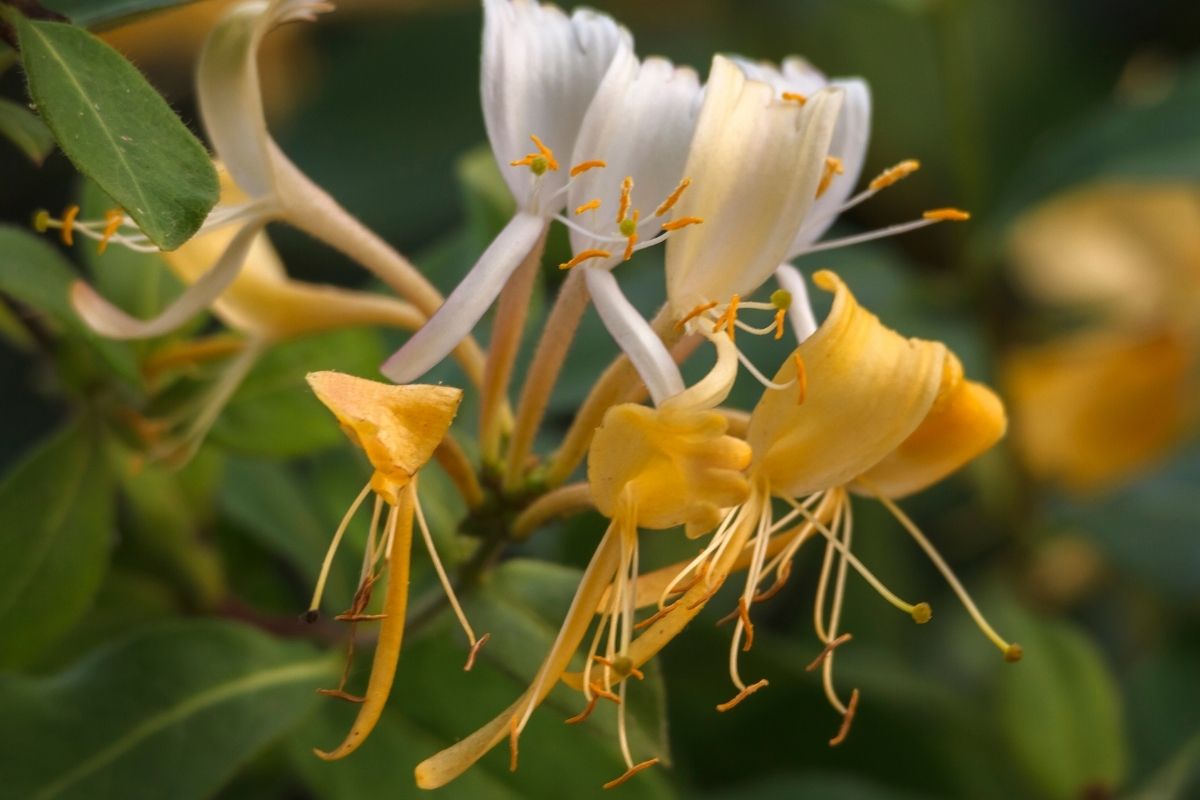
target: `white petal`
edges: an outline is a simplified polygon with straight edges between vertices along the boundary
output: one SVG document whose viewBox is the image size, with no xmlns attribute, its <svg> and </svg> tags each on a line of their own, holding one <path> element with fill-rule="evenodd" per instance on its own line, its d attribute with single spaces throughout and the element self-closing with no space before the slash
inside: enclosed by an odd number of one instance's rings
<svg viewBox="0 0 1200 800">
<path fill-rule="evenodd" d="M 508 165 L 533 149 L 529 136 L 535 134 L 556 154 L 562 168 L 544 175 L 538 196 L 546 199 L 566 183 L 568 163 L 583 117 L 605 74 L 620 49 L 632 50 L 631 36 L 610 17 L 587 9 L 577 9 L 569 19 L 559 8 L 524 0 L 484 0 L 484 22 L 481 87 L 486 128 L 497 160 L 513 194 L 521 208 L 531 208 L 531 173 L 526 168 L 514 168 Z M 565 199 L 560 195 L 543 212 L 550 215 L 561 208 Z"/>
<path fill-rule="evenodd" d="M 601 199 L 601 209 L 577 217 L 579 223 L 602 234 L 617 235 L 616 214 L 623 179 L 627 176 L 634 178 L 633 207 L 640 209 L 643 220 L 650 216 L 681 180 L 700 105 L 701 89 L 697 74 L 688 67 L 676 67 L 664 59 L 650 58 L 639 64 L 633 53 L 619 53 L 585 116 L 572 158 L 572 163 L 600 159 L 608 166 L 587 171 L 574 180 L 568 193 L 568 212 L 593 199 Z M 571 241 L 575 252 L 605 246 L 572 228 Z M 644 238 L 658 232 L 658 225 L 643 228 Z"/>
<path fill-rule="evenodd" d="M 841 103 L 841 90 L 823 90 L 811 96 L 804 105 L 778 99 L 769 84 L 747 80 L 735 63 L 719 56 L 715 57 L 685 173 L 694 181 L 678 207 L 681 215 L 701 217 L 704 222 L 672 237 L 668 242 L 666 262 L 669 301 L 675 314 L 682 315 L 699 303 L 752 293 L 770 276 L 784 259 L 806 213 L 812 206 Z"/>
<path fill-rule="evenodd" d="M 645 384 L 656 406 L 684 390 L 684 384 L 678 368 L 665 345 L 650 325 L 622 293 L 614 275 L 608 270 L 583 267 L 590 295 L 605 326 L 629 359 Z"/>
<path fill-rule="evenodd" d="M 791 294 L 791 303 L 788 310 L 788 316 L 798 343 L 802 343 L 817 330 L 818 326 L 812 307 L 805 280 L 797 268 L 789 264 L 783 264 L 776 270 L 775 277 L 780 286 Z"/>
<path fill-rule="evenodd" d="M 510 221 L 479 258 L 468 274 L 458 285 L 428 322 L 382 365 L 381 372 L 394 382 L 403 384 L 415 381 L 446 357 L 471 331 L 494 301 L 513 272 L 527 256 L 540 238 L 547 224 L 542 218 L 519 211 Z"/>
<path fill-rule="evenodd" d="M 103 298 L 84 282 L 77 282 L 72 286 L 71 301 L 80 317 L 97 333 L 115 339 L 142 339 L 166 334 L 178 327 L 211 305 L 237 276 L 255 239 L 266 223 L 263 219 L 246 224 L 235 235 L 214 266 L 191 285 L 170 305 L 156 317 L 150 320 L 140 320 L 130 316 Z"/>
</svg>

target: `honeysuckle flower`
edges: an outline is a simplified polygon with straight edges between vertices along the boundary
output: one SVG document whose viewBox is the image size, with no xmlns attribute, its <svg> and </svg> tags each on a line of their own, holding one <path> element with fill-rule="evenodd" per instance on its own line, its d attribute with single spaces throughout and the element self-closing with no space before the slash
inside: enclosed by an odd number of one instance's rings
<svg viewBox="0 0 1200 800">
<path fill-rule="evenodd" d="M 1018 346 L 1006 355 L 1002 373 L 1005 390 L 1013 408 L 1015 449 L 1033 476 L 1077 492 L 1096 491 L 1139 472 L 1186 439 L 1196 420 L 1200 394 L 1196 373 L 1200 358 L 1200 194 L 1193 185 L 1115 183 L 1087 187 L 1052 199 L 1017 219 L 1009 239 L 1009 254 L 1021 288 L 1043 308 L 1070 312 L 1087 320 L 1083 326 L 1046 341 Z"/>
<path fill-rule="evenodd" d="M 746 501 L 750 487 L 742 471 L 750 464 L 751 452 L 746 443 L 727 434 L 727 421 L 712 408 L 726 397 L 730 380 L 722 372 L 732 361 L 727 356 L 708 377 L 653 409 L 629 403 L 610 408 L 591 445 L 588 472 L 594 505 L 612 521 L 585 573 L 556 640 L 528 689 L 519 700 L 478 731 L 417 766 L 415 779 L 422 788 L 436 788 L 455 778 L 506 737 L 510 740 L 512 769 L 517 767 L 518 738 L 534 711 L 563 676 L 576 652 L 580 649 L 598 607 L 603 607 L 587 652 L 579 684 L 586 708 L 568 723 L 585 721 L 601 698 L 618 703 L 618 740 L 627 771 L 604 787 L 612 788 L 659 761 L 658 757 L 635 761 L 628 741 L 625 718 L 627 679 L 642 677 L 628 652 L 638 627 L 635 620 L 639 564 L 639 529 L 664 530 L 684 525 L 692 537 L 711 529 L 720 520 L 723 509 Z"/>
<path fill-rule="evenodd" d="M 474 327 L 499 294 L 510 276 L 540 241 L 550 221 L 566 204 L 567 183 L 580 166 L 559 162 L 573 152 L 588 108 L 603 79 L 615 63 L 633 58 L 630 34 L 608 16 L 582 8 L 568 16 L 555 6 L 526 0 L 485 0 L 481 84 L 484 118 L 491 146 L 517 204 L 517 211 L 430 321 L 383 364 L 382 373 L 399 384 L 415 380 L 441 361 Z"/>
<path fill-rule="evenodd" d="M 453 387 L 422 385 L 392 386 L 335 372 L 309 373 L 308 381 L 319 400 L 331 410 L 350 440 L 361 449 L 373 468 L 372 475 L 341 521 L 321 569 L 308 617 L 315 620 L 329 570 L 337 549 L 353 517 L 369 495 L 374 493 L 375 503 L 364 556 L 360 584 L 349 610 L 337 618 L 354 624 L 379 621 L 380 629 L 367 689 L 361 698 L 345 692 L 345 673 L 340 687 L 323 693 L 361 704 L 358 715 L 342 743 L 331 751 L 314 750 L 324 760 L 337 760 L 350 754 L 364 742 L 379 719 L 392 686 L 404 631 L 414 519 L 450 602 L 467 635 L 471 649 L 465 668 L 470 669 L 478 650 L 488 637 L 477 638 L 467 621 L 439 558 L 417 494 L 418 471 L 429 461 L 447 433 L 462 399 L 462 391 Z M 366 613 L 372 589 L 386 571 L 386 594 L 380 614 Z"/>
</svg>

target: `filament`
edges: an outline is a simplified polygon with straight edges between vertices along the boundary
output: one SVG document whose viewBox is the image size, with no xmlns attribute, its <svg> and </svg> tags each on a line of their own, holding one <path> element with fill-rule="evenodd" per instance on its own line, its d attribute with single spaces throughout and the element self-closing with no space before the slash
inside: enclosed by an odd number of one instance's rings
<svg viewBox="0 0 1200 800">
<path fill-rule="evenodd" d="M 314 619 L 319 610 L 321 600 L 334 557 L 336 551 L 352 519 L 371 490 L 371 482 L 369 479 L 365 485 L 344 515 L 331 541 L 330 545 L 324 558 L 309 608 L 308 614 L 310 619 Z"/>
</svg>

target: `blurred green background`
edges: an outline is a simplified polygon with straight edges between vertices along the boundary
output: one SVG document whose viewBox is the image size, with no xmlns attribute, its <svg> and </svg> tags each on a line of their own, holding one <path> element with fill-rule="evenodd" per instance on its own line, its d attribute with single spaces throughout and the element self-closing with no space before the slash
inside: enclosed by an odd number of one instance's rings
<svg viewBox="0 0 1200 800">
<path fill-rule="evenodd" d="M 712 709 L 728 697 L 727 634 L 704 617 L 666 650 L 637 708 L 640 741 L 670 743 L 671 768 L 649 771 L 617 791 L 630 798 L 1200 798 L 1200 450 L 1194 441 L 1199 320 L 1153 305 L 1133 322 L 1097 302 L 1062 304 L 1031 287 L 1027 274 L 1060 267 L 1024 264 L 1013 236 L 1048 203 L 1115 185 L 1128 197 L 1170 189 L 1200 199 L 1200 6 L 1192 0 L 784 0 L 652 2 L 594 2 L 632 29 L 640 55 L 661 54 L 704 71 L 714 50 L 773 60 L 800 53 L 829 74 L 866 77 L 875 101 L 866 177 L 906 157 L 922 159 L 922 171 L 847 215 L 835 230 L 849 233 L 883 226 L 947 204 L 971 209 L 974 220 L 807 259 L 801 266 L 838 268 L 866 306 L 903 333 L 946 340 L 975 379 L 990 381 L 1009 400 L 1014 426 L 1006 442 L 968 470 L 903 505 L 939 546 L 1001 630 L 1025 647 L 1025 661 L 1009 667 L 972 626 L 936 572 L 882 508 L 860 501 L 855 551 L 902 595 L 933 604 L 934 623 L 918 628 L 851 579 L 845 626 L 856 638 L 839 652 L 839 683 L 864 693 L 850 740 L 835 750 L 826 745 L 839 723 L 805 665 L 819 649 L 809 623 L 817 558 L 803 554 L 790 586 L 760 612 L 760 635 L 742 668 L 771 687 L 726 715 Z M 22 576 L 0 572 L 0 798 L 40 796 L 290 798 L 413 797 L 412 765 L 492 717 L 524 687 L 604 526 L 594 514 L 545 529 L 515 548 L 471 596 L 470 612 L 494 637 L 475 673 L 462 674 L 459 634 L 440 616 L 413 626 L 384 723 L 357 755 L 329 766 L 309 754 L 340 739 L 350 712 L 286 680 L 222 701 L 177 731 L 169 724 L 129 743 L 119 722 L 222 676 L 281 675 L 335 682 L 342 648 L 337 632 L 298 623 L 328 537 L 366 470 L 303 387 L 305 370 L 334 368 L 369 377 L 398 337 L 365 330 L 323 335 L 276 348 L 238 392 L 197 458 L 182 471 L 130 467 L 130 452 L 84 448 L 78 430 L 105 425 L 128 395 L 94 368 L 95 354 L 63 346 L 20 301 L 7 299 L 0 315 L 0 466 L 10 475 L 0 492 L 0 555 L 52 517 L 80 546 L 45 545 L 54 563 L 38 606 L 57 610 L 44 628 L 29 608 L 10 608 L 4 590 Z M 262 65 L 273 130 L 283 149 L 318 183 L 449 290 L 482 250 L 508 212 L 486 146 L 478 100 L 480 12 L 475 3 L 349 0 L 318 23 L 273 33 Z M 514 775 L 499 752 L 438 794 L 448 797 L 590 797 L 620 771 L 610 721 L 563 730 L 573 706 L 551 704 L 535 716 Z M 1115 232 L 1154 255 L 1116 292 L 1200 299 L 1200 224 L 1187 213 L 1147 226 L 1117 212 L 1096 230 L 1044 232 L 1073 268 L 1068 245 Z M 144 70 L 189 125 L 197 125 L 189 72 L 202 35 L 225 3 L 205 2 L 103 33 Z M 25 229 L 34 208 L 62 209 L 80 191 L 76 172 L 60 153 L 36 167 L 8 142 L 0 142 L 0 218 Z M 1086 331 L 1124 341 L 1171 339 L 1173 371 L 1140 373 L 1153 356 L 1090 363 L 1073 351 L 1020 381 L 1013 363 Z M 549 417 L 559 431 L 614 350 L 591 313 Z M 291 230 L 271 232 L 294 277 L 365 286 L 362 270 Z M 1099 478 L 1044 466 L 1022 438 L 1045 425 L 1064 432 L 1061 446 L 1086 454 L 1131 450 Z M 453 561 L 471 550 L 447 481 L 434 471 L 425 485 L 427 507 Z M 88 780 L 56 787 L 21 783 L 31 764 L 93 764 Z M 620 278 L 640 306 L 652 309 L 663 291 L 651 257 Z M 563 237 L 553 241 L 529 328 L 534 331 L 556 284 Z M 19 67 L 0 75 L 0 97 L 26 102 Z M 355 570 L 349 565 L 331 581 L 332 604 L 348 602 Z M 646 535 L 647 565 L 686 551 Z M 1040 394 L 1040 378 L 1072 375 L 1088 373 L 1055 394 Z M 12 251 L 0 255 L 7 282 L 28 268 Z M 432 586 L 431 572 L 420 556 L 413 592 Z M 61 253 L 76 264 L 89 263 L 79 247 Z M 86 2 L 47 4 L 72 14 Z M 1161 247 L 1162 226 L 1182 244 Z M 436 376 L 462 383 L 453 365 Z"/>
</svg>

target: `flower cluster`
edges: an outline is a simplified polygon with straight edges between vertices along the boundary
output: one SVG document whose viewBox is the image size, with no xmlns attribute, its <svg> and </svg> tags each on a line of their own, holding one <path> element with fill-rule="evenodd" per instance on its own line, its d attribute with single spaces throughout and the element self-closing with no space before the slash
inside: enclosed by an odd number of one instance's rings
<svg viewBox="0 0 1200 800">
<path fill-rule="evenodd" d="M 504 503 L 520 512 L 505 535 L 515 540 L 564 510 L 592 506 L 610 521 L 559 631 L 527 691 L 489 723 L 416 767 L 417 784 L 428 789 L 444 785 L 505 739 L 516 769 L 520 734 L 541 702 L 560 682 L 580 693 L 582 723 L 601 700 L 617 704 L 619 744 L 628 768 L 611 787 L 658 761 L 634 756 L 625 731 L 629 681 L 739 574 L 729 654 L 732 696 L 716 710 L 728 711 L 768 683 L 743 679 L 738 657 L 755 643 L 754 611 L 788 580 L 797 551 L 809 540 L 825 541 L 813 615 L 825 692 L 843 721 L 831 744 L 844 740 L 859 700 L 856 689 L 845 700 L 833 680 L 834 651 L 851 637 L 840 628 L 843 592 L 851 569 L 918 624 L 931 619 L 929 604 L 902 601 L 853 554 L 853 495 L 881 502 L 942 572 L 987 637 L 1013 662 L 1022 652 L 991 628 L 933 546 L 894 501 L 934 484 L 990 448 L 1005 432 L 1004 408 L 992 390 L 965 377 L 959 359 L 941 343 L 903 337 L 862 307 L 836 273 L 820 270 L 810 280 L 833 300 L 821 323 L 810 304 L 806 278 L 788 262 L 799 256 L 969 216 L 953 207 L 926 211 L 917 220 L 842 239 L 822 238 L 839 215 L 919 169 L 905 160 L 858 188 L 868 142 L 871 98 L 863 80 L 828 78 L 800 58 L 774 65 L 715 55 L 705 83 L 691 69 L 636 55 L 630 33 L 604 14 L 513 0 L 485 0 L 481 85 L 487 133 L 517 210 L 456 288 L 444 300 L 420 272 L 349 215 L 287 159 L 265 129 L 256 64 L 257 45 L 273 27 L 330 9 L 312 0 L 250 0 L 234 7 L 210 35 L 198 68 L 201 114 L 226 178 L 226 192 L 195 240 L 163 260 L 192 286 L 152 321 L 135 320 L 80 283 L 72 296 L 79 315 L 101 334 L 125 338 L 161 336 L 209 305 L 228 324 L 261 344 L 341 325 L 388 324 L 415 332 L 381 367 L 392 385 L 334 372 L 312 373 L 309 385 L 371 464 L 371 476 L 336 531 L 309 612 L 315 617 L 337 547 L 362 504 L 375 498 L 359 587 L 342 621 L 380 624 L 370 679 L 361 697 L 340 686 L 325 692 L 361 705 L 345 740 L 320 758 L 342 759 L 366 741 L 392 688 L 405 625 L 411 543 L 418 529 L 469 642 L 468 670 L 487 637 L 475 635 L 439 558 L 418 496 L 419 470 L 436 457 L 476 511 Z M 589 302 L 623 353 L 596 381 L 555 453 L 540 463 L 530 455 L 549 398 Z M 281 220 L 341 250 L 383 280 L 403 300 L 308 285 L 287 278 L 268 247 L 262 228 Z M 548 230 L 556 222 L 569 229 L 571 257 L 557 266 L 569 273 L 547 317 L 517 405 L 509 405 L 509 384 Z M 463 391 L 416 382 L 453 352 L 480 395 L 479 467 L 450 433 Z M 662 244 L 666 303 L 648 320 L 623 293 L 617 276 L 623 264 Z M 102 223 L 42 217 L 38 224 L 136 248 L 150 248 L 119 210 Z M 638 543 L 645 530 L 694 540 L 699 552 L 688 562 L 642 571 Z M 739 333 L 782 340 L 776 368 L 763 371 L 739 348 Z M 726 404 L 739 374 L 757 381 L 762 395 L 748 414 Z M 690 385 L 679 366 L 698 351 L 712 348 L 713 367 Z M 471 337 L 478 321 L 496 307 L 486 359 Z M 372 605 L 372 588 L 385 580 L 383 604 Z M 586 482 L 567 483 L 586 458 Z"/>
</svg>

